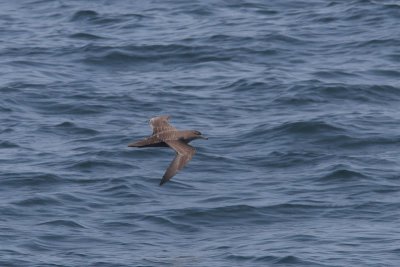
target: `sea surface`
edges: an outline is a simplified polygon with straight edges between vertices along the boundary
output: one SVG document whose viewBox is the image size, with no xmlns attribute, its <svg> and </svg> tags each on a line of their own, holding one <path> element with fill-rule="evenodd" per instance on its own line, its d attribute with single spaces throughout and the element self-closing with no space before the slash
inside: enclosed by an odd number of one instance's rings
<svg viewBox="0 0 400 267">
<path fill-rule="evenodd" d="M 125 1 L 121 0 L 83 1 L 29 0 L 9 1 L 0 1 L 0 267 L 24 267 L 89 266 L 93 267 L 168 266 L 302 266 L 306 267 L 363 266 L 400 266 L 400 0 L 271 0 Z M 128 143 L 148 136 L 151 132 L 148 122 L 152 116 L 171 115 L 171 124 L 180 129 L 196 129 L 210 139 L 191 142 L 197 151 L 191 162 L 169 182 L 160 187 L 159 182 L 175 153 L 167 148 L 138 149 L 127 147 Z"/>
</svg>

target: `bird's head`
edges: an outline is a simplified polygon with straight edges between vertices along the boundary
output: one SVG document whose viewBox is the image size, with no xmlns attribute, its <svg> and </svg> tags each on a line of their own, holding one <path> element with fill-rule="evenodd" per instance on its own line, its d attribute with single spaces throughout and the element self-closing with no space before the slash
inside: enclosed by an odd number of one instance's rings
<svg viewBox="0 0 400 267">
<path fill-rule="evenodd" d="M 202 135 L 201 132 L 194 130 L 190 132 L 195 136 L 193 137 L 198 138 L 208 140 L 208 138 Z"/>
</svg>

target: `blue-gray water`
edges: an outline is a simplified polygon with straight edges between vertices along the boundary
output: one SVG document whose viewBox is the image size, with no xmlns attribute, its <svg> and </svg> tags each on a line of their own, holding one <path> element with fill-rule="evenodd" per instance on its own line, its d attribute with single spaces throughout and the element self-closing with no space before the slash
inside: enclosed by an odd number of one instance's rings
<svg viewBox="0 0 400 267">
<path fill-rule="evenodd" d="M 357 0 L 267 1 L 42 1 L 0 1 L 0 266 L 328 266 L 400 266 L 400 1 Z M 173 125 L 181 129 L 197 129 L 210 139 L 194 141 L 197 153 L 188 166 L 161 188 L 157 185 L 175 153 L 171 150 L 160 148 L 138 149 L 128 148 L 127 143 L 151 134 L 147 119 L 160 114 L 169 114 Z"/>
</svg>

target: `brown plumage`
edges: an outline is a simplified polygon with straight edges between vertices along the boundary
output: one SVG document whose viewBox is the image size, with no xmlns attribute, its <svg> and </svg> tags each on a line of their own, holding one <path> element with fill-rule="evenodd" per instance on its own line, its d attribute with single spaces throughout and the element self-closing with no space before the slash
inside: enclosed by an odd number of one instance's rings
<svg viewBox="0 0 400 267">
<path fill-rule="evenodd" d="M 153 134 L 149 137 L 139 141 L 131 143 L 127 146 L 132 147 L 169 147 L 176 151 L 176 156 L 167 169 L 159 185 L 161 185 L 168 181 L 191 160 L 196 150 L 191 146 L 188 143 L 195 139 L 201 138 L 206 139 L 199 131 L 189 130 L 180 131 L 168 123 L 170 116 L 160 116 L 150 119 L 149 123 L 153 130 Z"/>
</svg>

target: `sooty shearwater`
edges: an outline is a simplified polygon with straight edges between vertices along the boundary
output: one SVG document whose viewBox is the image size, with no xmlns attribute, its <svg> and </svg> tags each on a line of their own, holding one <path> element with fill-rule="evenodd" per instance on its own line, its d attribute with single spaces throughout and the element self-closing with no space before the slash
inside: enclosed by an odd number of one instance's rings
<svg viewBox="0 0 400 267">
<path fill-rule="evenodd" d="M 196 149 L 188 144 L 188 143 L 195 139 L 209 139 L 202 135 L 199 131 L 191 130 L 179 130 L 169 124 L 169 120 L 170 116 L 159 116 L 150 119 L 149 123 L 154 133 L 149 137 L 139 141 L 131 143 L 127 146 L 132 147 L 169 147 L 176 151 L 176 155 L 166 171 L 160 183 L 160 186 L 171 179 L 171 178 L 189 162 L 195 153 Z"/>
</svg>

